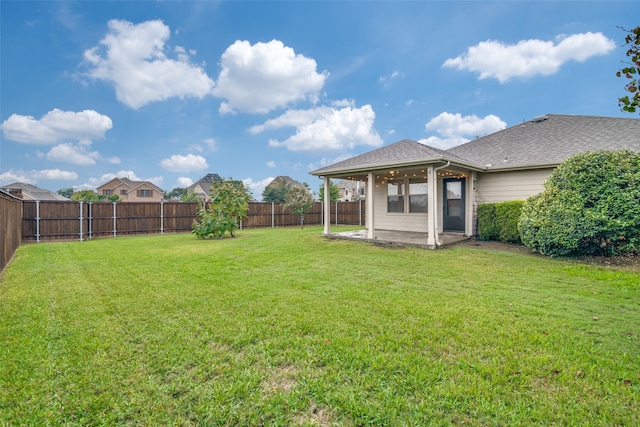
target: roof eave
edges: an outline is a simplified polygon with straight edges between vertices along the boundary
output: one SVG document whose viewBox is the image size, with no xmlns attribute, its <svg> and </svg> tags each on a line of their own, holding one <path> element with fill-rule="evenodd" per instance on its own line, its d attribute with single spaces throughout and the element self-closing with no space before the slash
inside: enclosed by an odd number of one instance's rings
<svg viewBox="0 0 640 427">
<path fill-rule="evenodd" d="M 420 167 L 432 163 L 443 163 L 450 162 L 452 165 L 464 167 L 476 171 L 482 171 L 485 169 L 474 164 L 462 161 L 445 156 L 424 158 L 399 162 L 388 162 L 374 163 L 343 168 L 335 169 L 320 169 L 309 173 L 317 177 L 328 176 L 339 176 L 351 174 L 356 174 L 374 172 L 387 169 L 391 169 L 413 167 Z"/>
<path fill-rule="evenodd" d="M 512 165 L 491 166 L 487 166 L 484 168 L 484 172 L 496 172 L 515 171 L 522 170 L 541 169 L 556 168 L 561 163 L 555 162 L 551 163 L 538 163 L 534 164 Z"/>
</svg>

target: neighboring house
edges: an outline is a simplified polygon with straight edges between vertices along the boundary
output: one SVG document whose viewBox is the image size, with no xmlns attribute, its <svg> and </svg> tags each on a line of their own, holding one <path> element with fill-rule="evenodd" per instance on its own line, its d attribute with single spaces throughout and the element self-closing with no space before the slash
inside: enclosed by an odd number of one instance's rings
<svg viewBox="0 0 640 427">
<path fill-rule="evenodd" d="M 115 178 L 97 188 L 97 194 L 107 197 L 114 195 L 119 196 L 120 201 L 127 202 L 160 202 L 163 198 L 164 191 L 154 184 L 148 181 L 133 181 L 127 178 Z"/>
<path fill-rule="evenodd" d="M 187 188 L 187 192 L 192 192 L 197 194 L 199 199 L 205 202 L 209 202 L 211 199 L 210 189 L 214 182 L 219 182 L 223 179 L 217 174 L 213 173 L 209 173 L 203 177 Z"/>
<path fill-rule="evenodd" d="M 570 156 L 587 151 L 627 149 L 640 152 L 640 119 L 548 114 L 447 150 L 442 150 L 409 140 L 404 140 L 311 172 L 315 176 L 323 177 L 326 187 L 330 179 L 348 179 L 366 182 L 366 239 L 376 239 L 378 231 L 412 232 L 424 234 L 424 245 L 433 248 L 441 245 L 440 236 L 443 232 L 469 236 L 473 235 L 478 205 L 482 203 L 523 200 L 544 190 L 544 181 L 555 168 Z M 324 235 L 330 235 L 330 221 L 325 218 Z M 325 217 L 330 212 L 329 206 L 324 206 Z"/>
<path fill-rule="evenodd" d="M 38 186 L 30 184 L 18 182 L 4 186 L 0 188 L 11 194 L 24 200 L 43 201 L 69 201 L 69 199 L 54 192 L 36 187 Z"/>
<path fill-rule="evenodd" d="M 355 201 L 365 200 L 366 183 L 364 182 L 352 180 L 341 180 L 334 185 L 339 189 L 339 196 L 338 201 L 346 202 Z"/>
<path fill-rule="evenodd" d="M 292 188 L 301 188 L 309 192 L 309 189 L 303 184 L 293 179 L 288 176 L 278 176 L 272 180 L 265 188 L 277 188 L 284 184 L 288 185 Z"/>
</svg>

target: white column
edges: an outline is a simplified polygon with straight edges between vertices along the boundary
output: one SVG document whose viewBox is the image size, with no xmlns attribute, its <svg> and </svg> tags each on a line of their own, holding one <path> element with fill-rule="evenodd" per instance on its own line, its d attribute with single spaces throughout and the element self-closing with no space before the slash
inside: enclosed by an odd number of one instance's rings
<svg viewBox="0 0 640 427">
<path fill-rule="evenodd" d="M 427 241 L 427 245 L 435 248 L 437 239 L 436 230 L 436 214 L 437 180 L 437 176 L 432 165 L 428 165 L 427 170 L 428 189 L 427 206 L 428 213 L 427 220 L 428 224 L 427 225 L 428 234 Z"/>
<path fill-rule="evenodd" d="M 465 204 L 466 208 L 465 217 L 466 221 L 465 228 L 465 236 L 473 236 L 473 217 L 475 198 L 475 193 L 474 188 L 477 177 L 477 173 L 475 171 L 471 171 L 468 175 L 466 186 L 466 199 Z"/>
<path fill-rule="evenodd" d="M 330 205 L 330 178 L 325 176 L 324 179 L 324 228 L 323 235 L 330 235 L 330 210 L 331 212 Z"/>
<path fill-rule="evenodd" d="M 374 239 L 375 220 L 374 209 L 374 200 L 375 178 L 374 173 L 369 173 L 368 175 L 366 193 L 365 220 L 366 225 L 367 229 L 367 239 Z"/>
</svg>

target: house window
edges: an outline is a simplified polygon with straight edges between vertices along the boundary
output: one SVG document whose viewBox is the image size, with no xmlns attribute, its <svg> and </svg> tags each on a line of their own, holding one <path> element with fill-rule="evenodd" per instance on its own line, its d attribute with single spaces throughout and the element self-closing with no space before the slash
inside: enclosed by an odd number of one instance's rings
<svg viewBox="0 0 640 427">
<path fill-rule="evenodd" d="M 103 191 L 103 195 L 106 196 L 110 196 L 112 194 L 112 190 L 108 189 L 104 189 Z"/>
<path fill-rule="evenodd" d="M 120 195 L 126 195 L 127 193 L 126 189 L 121 189 L 120 191 Z"/>
<path fill-rule="evenodd" d="M 152 197 L 152 190 L 146 190 L 142 189 L 144 190 L 137 190 L 137 196 L 140 197 Z"/>
<path fill-rule="evenodd" d="M 415 180 L 411 179 L 413 180 L 409 180 L 409 213 L 427 213 L 427 203 L 428 185 L 425 179 L 419 180 Z"/>
<path fill-rule="evenodd" d="M 390 181 L 387 185 L 388 209 L 388 213 L 404 213 L 404 181 Z"/>
</svg>

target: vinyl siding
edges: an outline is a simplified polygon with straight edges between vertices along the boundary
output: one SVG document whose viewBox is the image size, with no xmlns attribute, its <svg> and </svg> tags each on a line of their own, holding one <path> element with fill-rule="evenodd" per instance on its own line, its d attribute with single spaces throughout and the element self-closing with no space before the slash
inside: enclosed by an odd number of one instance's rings
<svg viewBox="0 0 640 427">
<path fill-rule="evenodd" d="M 374 190 L 374 207 L 375 229 L 384 230 L 401 231 L 428 232 L 427 213 L 387 213 L 387 185 L 377 184 Z"/>
<path fill-rule="evenodd" d="M 519 171 L 484 173 L 479 174 L 477 184 L 477 203 L 494 203 L 515 200 L 524 200 L 543 191 L 544 187 L 544 182 L 553 170 L 554 169 L 542 169 Z"/>
</svg>

